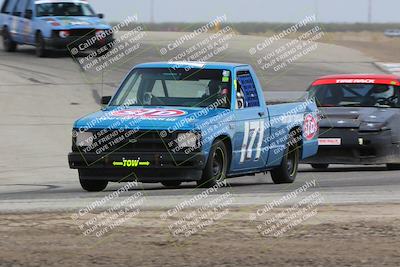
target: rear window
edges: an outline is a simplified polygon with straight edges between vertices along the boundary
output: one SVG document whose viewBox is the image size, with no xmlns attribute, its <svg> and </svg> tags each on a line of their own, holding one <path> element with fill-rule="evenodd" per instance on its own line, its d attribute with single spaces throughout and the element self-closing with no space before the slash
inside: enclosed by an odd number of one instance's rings
<svg viewBox="0 0 400 267">
<path fill-rule="evenodd" d="M 18 2 L 14 10 L 13 14 L 16 16 L 21 16 L 24 12 L 27 6 L 28 2 L 28 0 L 18 0 Z"/>
<path fill-rule="evenodd" d="M 238 83 L 237 84 L 238 88 L 237 89 L 238 93 L 237 98 L 237 106 L 239 109 L 244 108 L 259 107 L 260 105 L 257 90 L 253 79 L 250 72 L 248 71 L 239 71 L 237 74 L 237 79 Z"/>
</svg>

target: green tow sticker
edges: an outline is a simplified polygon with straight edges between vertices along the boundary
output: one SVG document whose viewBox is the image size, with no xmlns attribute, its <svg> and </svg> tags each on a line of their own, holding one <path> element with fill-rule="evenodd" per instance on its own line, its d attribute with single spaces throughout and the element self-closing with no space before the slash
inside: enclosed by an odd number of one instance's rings
<svg viewBox="0 0 400 267">
<path fill-rule="evenodd" d="M 229 82 L 230 80 L 230 71 L 228 70 L 224 70 L 222 74 L 223 78 L 222 76 L 222 82 Z"/>
<path fill-rule="evenodd" d="M 135 168 L 141 166 L 149 166 L 150 164 L 150 162 L 148 161 L 140 161 L 140 159 L 130 160 L 123 159 L 122 161 L 114 161 L 113 164 L 114 167 L 122 167 Z"/>
<path fill-rule="evenodd" d="M 229 77 L 223 77 L 222 80 L 222 82 L 229 82 Z"/>
</svg>

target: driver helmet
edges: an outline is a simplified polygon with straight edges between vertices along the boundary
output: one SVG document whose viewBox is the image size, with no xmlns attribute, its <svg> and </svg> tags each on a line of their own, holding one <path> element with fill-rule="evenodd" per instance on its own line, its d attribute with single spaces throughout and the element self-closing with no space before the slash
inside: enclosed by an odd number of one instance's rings
<svg viewBox="0 0 400 267">
<path fill-rule="evenodd" d="M 394 94 L 394 90 L 393 86 L 390 86 L 382 84 L 376 84 L 378 85 L 374 85 L 374 86 L 371 90 L 371 96 L 372 96 L 376 99 L 384 98 L 385 99 L 392 97 Z"/>
</svg>

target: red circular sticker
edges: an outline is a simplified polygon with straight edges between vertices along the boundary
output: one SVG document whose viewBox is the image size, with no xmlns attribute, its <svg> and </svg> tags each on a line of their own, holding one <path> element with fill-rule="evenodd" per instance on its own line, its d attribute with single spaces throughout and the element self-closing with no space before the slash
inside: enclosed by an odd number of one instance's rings
<svg viewBox="0 0 400 267">
<path fill-rule="evenodd" d="M 305 118 L 303 127 L 304 137 L 307 139 L 305 140 L 310 140 L 314 138 L 316 135 L 318 131 L 318 123 L 316 118 L 315 118 L 310 114 L 308 114 Z"/>
<path fill-rule="evenodd" d="M 185 111 L 172 109 L 159 109 L 153 108 L 155 109 L 147 108 L 143 108 L 141 109 L 135 109 L 121 110 L 112 112 L 112 115 L 116 116 L 127 117 L 139 117 L 152 118 L 156 118 L 175 117 L 185 115 L 186 113 Z"/>
</svg>

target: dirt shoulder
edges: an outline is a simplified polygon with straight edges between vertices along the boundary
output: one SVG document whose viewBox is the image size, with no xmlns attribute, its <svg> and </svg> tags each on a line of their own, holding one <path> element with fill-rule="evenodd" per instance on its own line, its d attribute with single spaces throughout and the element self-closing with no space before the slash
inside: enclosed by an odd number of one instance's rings
<svg viewBox="0 0 400 267">
<path fill-rule="evenodd" d="M 278 237 L 261 234 L 257 227 L 262 220 L 249 221 L 249 215 L 257 208 L 230 209 L 228 213 L 213 224 L 188 237 L 177 240 L 171 233 L 169 226 L 177 218 L 170 218 L 165 221 L 159 219 L 163 211 L 144 211 L 114 229 L 111 234 L 100 238 L 84 236 L 72 219 L 70 213 L 20 214 L 0 215 L 0 233 L 1 237 L 0 266 L 90 266 L 305 266 L 398 266 L 400 258 L 400 205 L 388 204 L 383 205 L 322 206 L 318 208 L 317 214 Z M 270 211 L 270 217 L 278 214 L 281 210 Z M 188 214 L 192 211 L 188 210 L 183 213 Z"/>
<path fill-rule="evenodd" d="M 400 38 L 390 38 L 385 36 L 383 32 L 374 32 L 365 31 L 361 32 L 325 32 L 324 36 L 317 41 L 324 43 L 337 45 L 357 50 L 368 56 L 373 58 L 377 61 L 382 62 L 387 62 L 400 63 Z M 262 36 L 267 36 L 271 37 L 277 32 L 267 32 Z M 288 38 L 294 38 L 298 37 L 301 33 L 291 34 Z M 324 31 L 323 27 L 321 31 Z"/>
<path fill-rule="evenodd" d="M 351 48 L 358 50 L 362 52 L 366 55 L 370 56 L 374 58 L 378 61 L 385 62 L 392 62 L 396 63 L 400 62 L 400 38 L 392 38 L 386 37 L 383 33 L 375 32 L 334 32 L 332 33 L 327 33 L 322 41 L 322 42 L 339 45 Z"/>
</svg>

